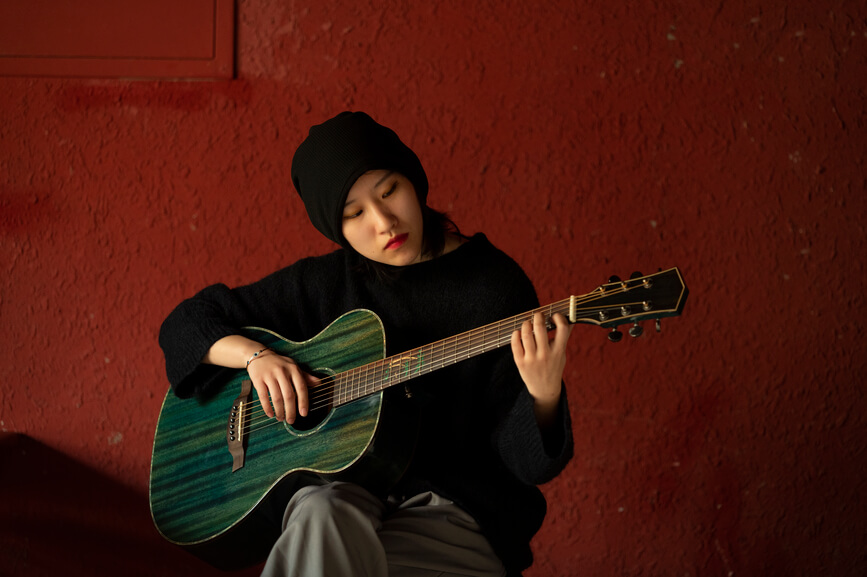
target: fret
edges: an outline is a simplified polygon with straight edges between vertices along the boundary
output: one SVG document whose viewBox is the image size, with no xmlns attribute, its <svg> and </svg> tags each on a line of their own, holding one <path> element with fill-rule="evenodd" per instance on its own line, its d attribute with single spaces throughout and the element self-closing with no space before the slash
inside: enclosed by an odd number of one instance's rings
<svg viewBox="0 0 867 577">
<path fill-rule="evenodd" d="M 498 324 L 498 340 L 497 342 L 499 346 L 503 346 L 504 342 L 510 342 L 511 336 L 514 331 L 510 326 L 510 321 L 503 321 Z M 514 326 L 514 321 L 511 321 L 511 325 Z"/>
<path fill-rule="evenodd" d="M 348 378 L 341 380 L 338 392 L 338 402 L 342 404 L 350 400 L 350 396 L 355 389 L 355 385 L 353 383 L 354 379 L 357 378 L 357 370 L 355 368 L 348 373 Z"/>
<path fill-rule="evenodd" d="M 448 365 L 451 366 L 457 362 L 457 356 L 459 353 L 459 349 L 460 337 L 458 336 L 453 340 L 452 345 L 452 349 L 450 354 L 447 359 L 448 361 Z"/>
<path fill-rule="evenodd" d="M 357 369 L 352 369 L 341 375 L 336 375 L 337 387 L 333 400 L 337 404 L 344 404 L 354 399 L 354 392 L 355 386 L 353 382 L 357 376 Z"/>
<path fill-rule="evenodd" d="M 358 367 L 354 370 L 353 386 L 351 393 L 351 399 L 354 400 L 363 396 L 367 393 L 368 382 L 367 378 L 368 366 Z"/>
<path fill-rule="evenodd" d="M 373 376 L 371 373 L 372 368 L 371 364 L 368 364 L 363 367 L 363 371 L 360 372 L 359 378 L 361 385 L 361 389 L 366 393 L 370 389 Z"/>
<path fill-rule="evenodd" d="M 467 348 L 468 334 L 470 333 L 465 333 L 461 335 L 464 342 L 460 342 L 460 346 L 456 346 L 456 350 L 454 362 L 456 363 L 462 360 L 463 355 L 464 355 Z"/>
<path fill-rule="evenodd" d="M 367 383 L 366 390 L 368 387 L 376 391 L 376 387 L 375 383 L 377 383 L 379 379 L 378 368 L 378 364 L 382 361 L 377 361 L 377 362 L 367 366 L 366 373 L 365 382 Z"/>
<path fill-rule="evenodd" d="M 380 381 L 382 378 L 382 361 L 377 361 L 370 366 L 370 376 L 366 379 L 367 385 L 366 389 L 373 391 L 381 390 L 379 386 Z"/>
<path fill-rule="evenodd" d="M 431 362 L 433 358 L 433 349 L 432 345 L 427 345 L 421 349 L 421 353 L 426 357 L 427 361 L 420 366 L 418 374 L 421 375 L 429 374 L 431 371 Z"/>
<path fill-rule="evenodd" d="M 381 390 L 388 387 L 387 386 L 389 375 L 387 368 L 383 361 L 378 361 L 376 364 L 376 369 L 375 390 Z"/>
</svg>

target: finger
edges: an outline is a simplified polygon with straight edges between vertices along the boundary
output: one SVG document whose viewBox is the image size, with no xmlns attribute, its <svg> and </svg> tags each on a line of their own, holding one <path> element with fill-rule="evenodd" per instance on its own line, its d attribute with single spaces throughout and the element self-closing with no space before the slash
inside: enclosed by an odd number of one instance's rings
<svg viewBox="0 0 867 577">
<path fill-rule="evenodd" d="M 284 400 L 285 397 L 279 377 L 277 379 L 265 382 L 268 386 L 268 390 L 270 397 L 270 402 L 273 407 L 275 416 L 278 421 L 284 421 L 286 410 L 286 403 Z"/>
<path fill-rule="evenodd" d="M 248 366 L 248 374 L 259 397 L 260 403 L 266 416 L 270 418 L 276 418 L 282 421 L 283 415 L 283 405 L 279 382 L 267 366 L 271 361 L 271 355 L 267 355 L 257 364 Z"/>
<path fill-rule="evenodd" d="M 524 348 L 522 342 L 522 337 L 520 329 L 516 329 L 511 336 L 511 347 L 514 359 L 516 363 L 520 366 L 523 359 L 524 353 Z"/>
<path fill-rule="evenodd" d="M 295 412 L 295 396 L 294 389 L 291 382 L 291 376 L 283 369 L 275 375 L 274 385 L 271 389 L 272 395 L 272 401 L 278 414 L 278 420 L 287 422 L 291 424 L 294 420 Z"/>
<path fill-rule="evenodd" d="M 257 393 L 261 405 L 265 414 L 270 418 L 274 417 L 274 412 L 269 401 L 269 392 L 267 387 L 262 380 L 258 382 L 254 381 L 253 386 Z"/>
<path fill-rule="evenodd" d="M 562 314 L 558 313 L 553 318 L 556 326 L 556 330 L 554 338 L 554 347 L 560 350 L 565 350 L 573 327 Z"/>
<path fill-rule="evenodd" d="M 533 326 L 530 320 L 523 322 L 521 329 L 521 340 L 526 353 L 531 355 L 535 353 L 536 348 L 536 344 L 533 332 Z"/>
<path fill-rule="evenodd" d="M 291 368 L 293 392 L 297 406 L 297 411 L 302 417 L 308 414 L 309 401 L 307 385 L 307 376 L 295 365 Z M 293 405 L 292 412 L 295 413 L 295 408 Z"/>
<path fill-rule="evenodd" d="M 534 313 L 533 316 L 533 335 L 535 344 L 540 348 L 547 348 L 548 342 L 548 334 L 547 327 L 544 321 L 544 314 Z"/>
</svg>

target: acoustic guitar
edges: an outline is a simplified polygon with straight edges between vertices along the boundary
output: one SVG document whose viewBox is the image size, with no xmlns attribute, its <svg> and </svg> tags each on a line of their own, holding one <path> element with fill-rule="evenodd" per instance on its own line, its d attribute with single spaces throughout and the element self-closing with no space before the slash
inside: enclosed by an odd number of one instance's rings
<svg viewBox="0 0 867 577">
<path fill-rule="evenodd" d="M 634 323 L 628 332 L 635 337 L 642 333 L 641 321 L 666 317 L 681 315 L 688 293 L 679 269 L 673 268 L 650 275 L 635 274 L 628 280 L 613 279 L 585 295 L 576 296 L 418 348 L 385 358 L 385 336 L 381 320 L 370 310 L 354 310 L 343 315 L 312 339 L 294 343 L 269 330 L 253 327 L 243 328 L 243 334 L 294 360 L 307 371 L 322 379 L 309 393 L 310 413 L 291 425 L 266 416 L 245 370 L 230 371 L 207 398 L 181 399 L 168 390 L 157 422 L 152 457 L 149 492 L 151 512 L 158 531 L 169 541 L 184 548 L 217 567 L 228 570 L 249 566 L 264 559 L 277 538 L 284 505 L 296 488 L 314 479 L 353 481 L 382 494 L 397 482 L 411 459 L 415 439 L 404 431 L 416 422 L 405 410 L 390 410 L 394 397 L 386 390 L 415 378 L 509 344 L 512 332 L 535 313 L 543 313 L 550 329 L 550 317 L 559 312 L 572 323 L 588 323 L 611 329 L 610 340 L 620 340 L 619 325 Z"/>
</svg>

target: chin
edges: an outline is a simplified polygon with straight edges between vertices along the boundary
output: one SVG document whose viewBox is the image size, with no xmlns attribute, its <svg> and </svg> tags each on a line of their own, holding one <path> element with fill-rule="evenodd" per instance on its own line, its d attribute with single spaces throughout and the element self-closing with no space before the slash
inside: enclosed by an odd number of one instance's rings
<svg viewBox="0 0 867 577">
<path fill-rule="evenodd" d="M 414 256 L 404 255 L 396 255 L 392 258 L 385 261 L 385 264 L 390 264 L 393 266 L 407 266 L 418 263 L 422 260 L 420 254 L 416 252 Z"/>
</svg>

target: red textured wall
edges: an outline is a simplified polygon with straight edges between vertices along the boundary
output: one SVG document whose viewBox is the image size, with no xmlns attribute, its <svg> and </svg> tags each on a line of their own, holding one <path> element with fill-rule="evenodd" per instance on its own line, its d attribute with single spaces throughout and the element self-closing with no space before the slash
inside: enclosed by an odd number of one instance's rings
<svg viewBox="0 0 867 577">
<path fill-rule="evenodd" d="M 534 543 L 538 563 L 527 575 L 860 575 L 867 572 L 865 485 L 864 303 L 867 10 L 862 2 L 600 2 L 285 2 L 253 0 L 238 2 L 237 80 L 222 83 L 0 78 L 0 340 L 0 430 L 26 434 L 144 495 L 154 426 L 166 385 L 156 337 L 160 321 L 178 301 L 211 282 L 251 282 L 281 265 L 331 248 L 308 223 L 288 177 L 291 154 L 310 126 L 345 108 L 366 110 L 398 131 L 419 153 L 431 178 L 430 203 L 449 212 L 466 233 L 482 231 L 525 266 L 544 302 L 591 290 L 610 276 L 679 265 L 692 292 L 683 317 L 663 323 L 663 332 L 613 346 L 599 329 L 584 325 L 573 333 L 567 376 L 577 454 L 562 476 L 545 487 L 551 513 Z M 37 575 L 41 560 L 23 550 L 15 566 L 22 574 Z M 34 547 L 45 535 L 33 528 L 20 547 Z M 4 457 L 2 475 L 15 475 L 14 461 Z M 94 506 L 85 490 L 77 506 Z"/>
</svg>

